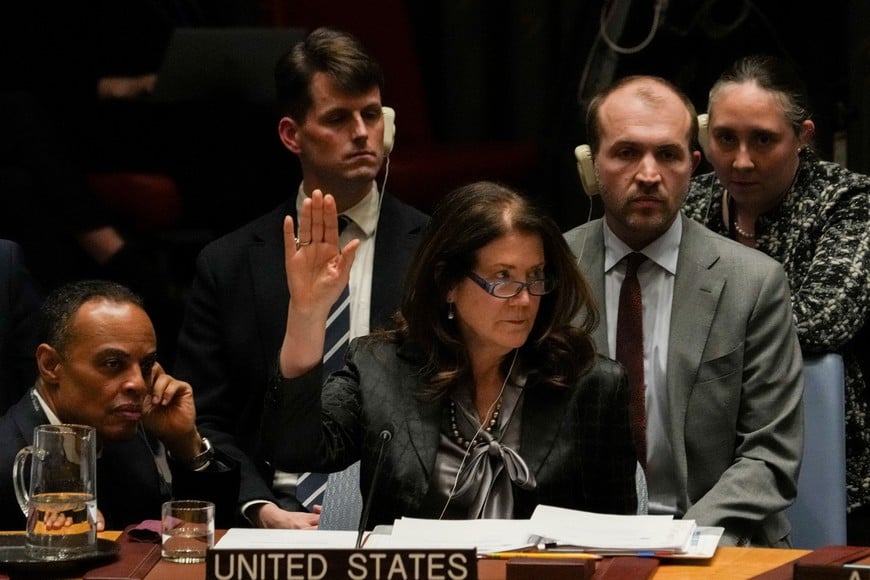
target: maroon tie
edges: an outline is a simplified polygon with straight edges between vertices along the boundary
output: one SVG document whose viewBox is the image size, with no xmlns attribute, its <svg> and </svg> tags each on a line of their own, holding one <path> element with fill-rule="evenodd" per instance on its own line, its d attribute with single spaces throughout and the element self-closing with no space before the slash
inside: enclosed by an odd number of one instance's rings
<svg viewBox="0 0 870 580">
<path fill-rule="evenodd" d="M 646 423 L 643 340 L 643 315 L 641 291 L 637 276 L 637 270 L 641 263 L 646 260 L 646 256 L 637 252 L 628 254 L 625 258 L 626 271 L 620 292 L 617 323 L 616 348 L 616 358 L 627 370 L 630 393 L 630 419 L 633 437 L 639 461 L 642 467 L 646 469 Z"/>
</svg>

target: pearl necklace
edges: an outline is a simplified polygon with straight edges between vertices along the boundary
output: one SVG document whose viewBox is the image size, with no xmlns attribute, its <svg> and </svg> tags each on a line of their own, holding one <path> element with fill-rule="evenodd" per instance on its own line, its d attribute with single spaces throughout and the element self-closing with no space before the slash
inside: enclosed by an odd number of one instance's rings
<svg viewBox="0 0 870 580">
<path fill-rule="evenodd" d="M 456 407 L 455 403 L 451 398 L 450 403 L 450 427 L 453 438 L 459 446 L 464 447 L 470 442 L 462 436 L 459 431 L 456 419 Z M 501 396 L 497 402 L 491 418 L 484 427 L 484 431 L 492 434 L 493 428 L 497 425 L 502 403 Z M 485 442 L 484 436 L 477 436 L 474 441 L 475 445 Z"/>
<path fill-rule="evenodd" d="M 756 233 L 750 233 L 742 229 L 739 224 L 736 218 L 733 222 L 733 225 L 738 234 L 748 239 L 756 239 Z"/>
<path fill-rule="evenodd" d="M 756 239 L 756 234 L 748 232 L 740 228 L 736 214 L 732 222 L 733 226 L 737 233 L 745 238 L 752 240 Z M 730 195 L 726 189 L 724 189 L 722 194 L 723 212 L 723 222 L 725 218 L 724 211 L 725 213 L 725 208 L 729 208 L 731 207 L 730 203 L 731 199 Z M 708 212 L 709 210 L 709 204 L 708 206 Z"/>
</svg>

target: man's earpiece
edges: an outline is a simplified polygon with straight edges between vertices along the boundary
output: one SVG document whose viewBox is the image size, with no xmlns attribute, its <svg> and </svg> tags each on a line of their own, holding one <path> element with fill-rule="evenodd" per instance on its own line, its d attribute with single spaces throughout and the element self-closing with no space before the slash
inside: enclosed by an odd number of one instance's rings
<svg viewBox="0 0 870 580">
<path fill-rule="evenodd" d="M 708 156 L 708 144 L 709 136 L 708 132 L 709 122 L 709 115 L 705 113 L 698 115 L 698 142 L 705 156 Z"/>
<path fill-rule="evenodd" d="M 576 147 L 574 151 L 575 157 L 577 161 L 577 167 L 581 181 L 584 190 L 590 197 L 599 194 L 599 186 L 595 170 L 591 149 L 589 146 L 584 144 Z"/>
<path fill-rule="evenodd" d="M 384 121 L 384 155 L 389 156 L 393 147 L 395 138 L 395 133 L 396 129 L 395 124 L 396 113 L 393 108 L 384 106 L 382 110 Z"/>
</svg>

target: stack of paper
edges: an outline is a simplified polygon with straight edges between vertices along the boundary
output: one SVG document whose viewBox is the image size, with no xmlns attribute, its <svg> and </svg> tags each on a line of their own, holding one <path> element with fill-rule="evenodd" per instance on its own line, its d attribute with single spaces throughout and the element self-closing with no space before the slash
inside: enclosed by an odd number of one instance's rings
<svg viewBox="0 0 870 580">
<path fill-rule="evenodd" d="M 375 534 L 366 539 L 365 548 L 415 549 L 424 548 L 476 548 L 479 554 L 526 549 L 537 545 L 537 539 L 530 539 L 529 528 L 529 520 L 482 519 L 474 520 L 435 520 L 403 517 L 395 520 L 390 535 Z"/>
<path fill-rule="evenodd" d="M 695 520 L 676 520 L 671 516 L 649 515 L 610 515 L 539 505 L 530 519 L 529 531 L 546 539 L 557 548 L 591 552 L 610 555 L 619 554 L 670 555 L 687 554 L 697 545 L 699 537 Z"/>
<path fill-rule="evenodd" d="M 396 519 L 390 533 L 371 532 L 363 543 L 365 549 L 476 549 L 479 555 L 526 550 L 585 552 L 604 555 L 635 555 L 674 558 L 708 558 L 713 556 L 723 532 L 722 527 L 698 527 L 693 520 L 676 520 L 669 516 L 608 515 L 540 505 L 529 520 L 486 519 L 474 520 L 445 520 L 406 518 Z M 351 531 L 320 531 L 241 529 L 233 528 L 215 546 L 222 549 L 270 548 L 279 549 L 354 548 L 357 534 Z"/>
<path fill-rule="evenodd" d="M 230 528 L 214 546 L 218 549 L 325 549 L 331 548 L 354 549 L 356 542 L 357 532 L 351 531 L 300 530 L 244 528 Z"/>
</svg>

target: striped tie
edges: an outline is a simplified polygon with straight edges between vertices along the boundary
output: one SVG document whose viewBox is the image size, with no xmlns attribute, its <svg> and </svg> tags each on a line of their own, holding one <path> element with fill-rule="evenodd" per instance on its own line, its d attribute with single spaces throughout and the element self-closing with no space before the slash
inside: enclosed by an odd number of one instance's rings
<svg viewBox="0 0 870 580">
<path fill-rule="evenodd" d="M 345 286 L 340 296 L 333 306 L 328 319 L 324 347 L 323 363 L 326 376 L 341 368 L 350 338 L 350 300 L 349 287 Z M 322 473 L 306 472 L 297 479 L 296 497 L 305 508 L 310 510 L 313 505 L 322 505 L 328 474 Z M 339 232 L 340 234 L 351 220 L 345 216 L 339 216 Z"/>
<path fill-rule="evenodd" d="M 348 286 L 345 286 L 340 297 L 333 306 L 327 322 L 323 360 L 324 368 L 327 375 L 339 369 L 343 362 L 350 336 L 350 296 Z"/>
</svg>

